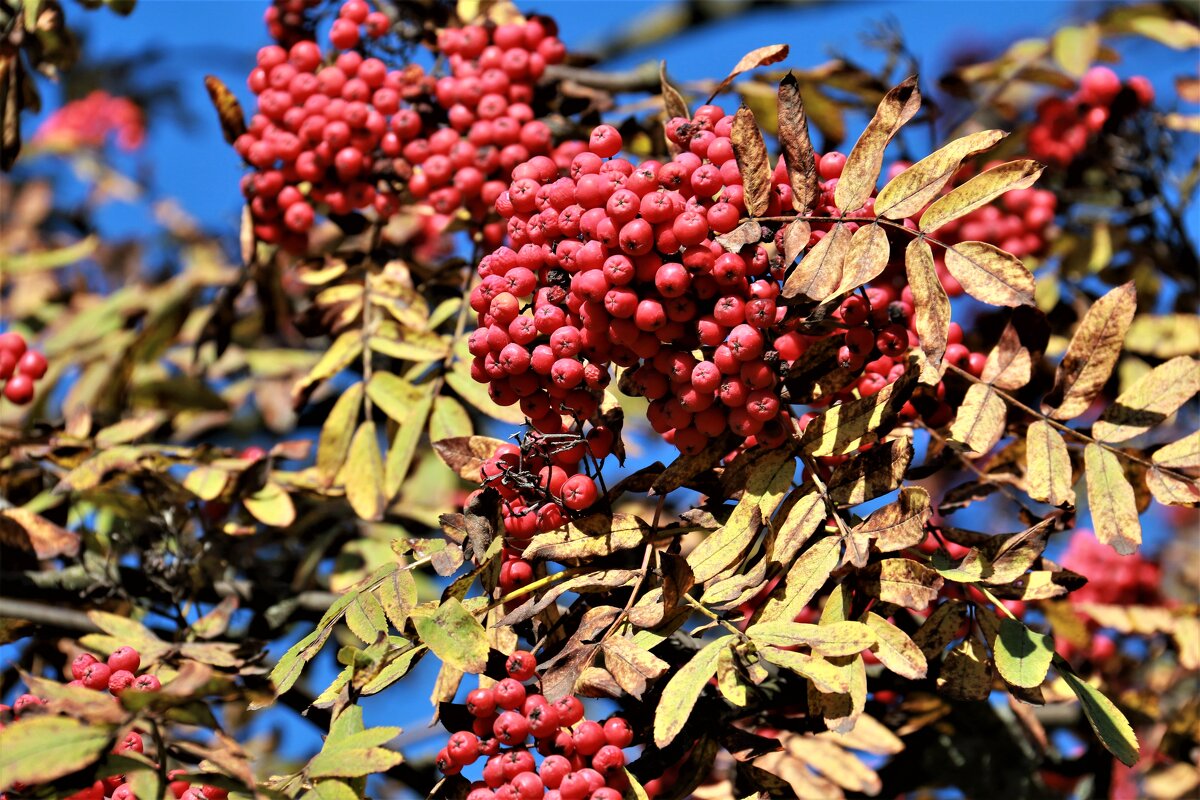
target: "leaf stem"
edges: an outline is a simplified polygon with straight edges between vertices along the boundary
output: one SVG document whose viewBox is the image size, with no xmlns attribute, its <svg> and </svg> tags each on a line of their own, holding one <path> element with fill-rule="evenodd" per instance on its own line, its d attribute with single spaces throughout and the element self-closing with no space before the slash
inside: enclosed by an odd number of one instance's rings
<svg viewBox="0 0 1200 800">
<path fill-rule="evenodd" d="M 743 641 L 748 642 L 752 640 L 742 631 L 721 617 L 688 594 L 683 594 L 681 597 L 687 604 L 700 613 L 720 625 Z"/>
</svg>

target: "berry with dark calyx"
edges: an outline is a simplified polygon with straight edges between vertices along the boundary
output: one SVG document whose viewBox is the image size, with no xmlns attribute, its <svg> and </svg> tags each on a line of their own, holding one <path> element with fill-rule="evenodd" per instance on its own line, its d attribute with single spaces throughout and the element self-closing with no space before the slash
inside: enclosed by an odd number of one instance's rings
<svg viewBox="0 0 1200 800">
<path fill-rule="evenodd" d="M 523 742 L 529 734 L 529 723 L 525 716 L 515 711 L 505 711 L 497 717 L 493 729 L 497 739 L 503 744 L 514 745 Z"/>
<path fill-rule="evenodd" d="M 145 674 L 136 678 L 132 685 L 132 689 L 138 691 L 155 692 L 161 690 L 161 684 L 160 679 L 153 675 Z"/>
<path fill-rule="evenodd" d="M 98 661 L 96 657 L 89 653 L 84 652 L 75 657 L 72 662 L 71 667 L 71 674 L 76 680 L 81 680 L 87 668 Z"/>
<path fill-rule="evenodd" d="M 121 669 L 113 671 L 108 682 L 108 691 L 115 696 L 119 696 L 135 682 L 136 676 L 130 671 Z"/>
<path fill-rule="evenodd" d="M 497 683 L 493 690 L 497 706 L 502 709 L 510 710 L 522 707 L 526 698 L 526 689 L 520 682 L 512 678 L 506 678 Z"/>
<path fill-rule="evenodd" d="M 515 651 L 506 662 L 506 671 L 511 678 L 518 681 L 526 681 L 534 676 L 537 664 L 535 657 L 529 651 Z"/>
<path fill-rule="evenodd" d="M 477 718 L 491 717 L 496 708 L 496 700 L 493 688 L 480 688 L 471 691 L 467 696 L 466 705 L 469 712 Z"/>
<path fill-rule="evenodd" d="M 124 670 L 135 674 L 141 665 L 140 656 L 137 650 L 129 646 L 122 646 L 116 650 L 108 657 L 107 662 L 108 666 L 113 670 Z"/>
<path fill-rule="evenodd" d="M 80 679 L 84 686 L 88 688 L 100 691 L 107 690 L 112 671 L 108 665 L 102 662 L 97 661 L 86 668 L 83 675 Z"/>
</svg>

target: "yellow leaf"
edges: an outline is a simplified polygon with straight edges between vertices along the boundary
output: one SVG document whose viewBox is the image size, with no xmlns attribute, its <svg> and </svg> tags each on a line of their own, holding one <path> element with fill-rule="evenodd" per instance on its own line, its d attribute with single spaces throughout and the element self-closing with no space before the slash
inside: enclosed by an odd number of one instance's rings
<svg viewBox="0 0 1200 800">
<path fill-rule="evenodd" d="M 913 216 L 935 198 L 941 190 L 958 171 L 966 158 L 988 149 L 1008 135 L 1001 130 L 986 130 L 967 135 L 953 141 L 906 169 L 890 181 L 878 194 L 874 208 L 877 215 L 891 219 L 900 219 Z"/>
<path fill-rule="evenodd" d="M 844 263 L 849 251 L 852 234 L 846 226 L 839 222 L 814 245 L 786 279 L 781 294 L 786 298 L 802 296 L 812 300 L 823 301 L 832 296 L 841 282 Z"/>
<path fill-rule="evenodd" d="M 779 620 L 793 620 L 824 585 L 840 561 L 841 547 L 841 538 L 831 536 L 819 539 L 792 564 L 787 574 L 763 605 L 758 618 L 758 622 L 771 622 Z"/>
<path fill-rule="evenodd" d="M 943 225 L 987 204 L 1008 191 L 1027 188 L 1034 184 L 1044 169 L 1041 165 L 1031 160 L 1020 160 L 1005 163 L 983 172 L 959 186 L 933 203 L 922 215 L 919 226 L 922 231 L 931 233 Z"/>
<path fill-rule="evenodd" d="M 386 459 L 384 489 L 385 497 L 390 501 L 399 492 L 421 439 L 433 402 L 432 385 L 422 386 L 423 394 L 416 402 L 406 423 L 399 426 L 391 443 Z"/>
<path fill-rule="evenodd" d="M 1054 59 L 1065 71 L 1077 78 L 1081 78 L 1096 59 L 1101 40 L 1099 27 L 1094 23 L 1081 26 L 1069 26 L 1059 29 L 1052 38 L 1051 46 Z"/>
<path fill-rule="evenodd" d="M 874 116 L 850 152 L 835 190 L 835 205 L 844 212 L 858 210 L 873 192 L 881 169 L 885 149 L 900 128 L 912 118 L 920 107 L 921 100 L 915 76 L 907 79 L 889 91 L 881 101 Z"/>
<path fill-rule="evenodd" d="M 875 612 L 868 612 L 866 623 L 876 636 L 877 644 L 872 649 L 881 663 L 890 670 L 904 677 L 914 680 L 920 680 L 926 676 L 928 666 L 925 656 L 915 642 L 903 631 Z"/>
<path fill-rule="evenodd" d="M 810 456 L 845 455 L 856 451 L 864 445 L 878 441 L 881 432 L 890 431 L 901 408 L 911 394 L 915 379 L 915 370 L 910 369 L 900 378 L 873 395 L 833 406 L 823 413 L 812 419 L 802 435 L 800 443 L 801 449 Z"/>
<path fill-rule="evenodd" d="M 725 636 L 708 644 L 691 658 L 683 667 L 679 668 L 668 682 L 655 713 L 653 729 L 654 743 L 662 749 L 672 742 L 687 722 L 696 703 L 708 682 L 715 675 L 720 652 L 732 644 L 732 636 Z"/>
<path fill-rule="evenodd" d="M 487 416 L 512 424 L 524 424 L 525 418 L 518 405 L 501 406 L 494 402 L 483 385 L 478 383 L 470 376 L 466 362 L 459 361 L 445 377 L 449 386 L 465 401 Z"/>
<path fill-rule="evenodd" d="M 1073 488 L 1071 464 L 1067 447 L 1061 436 L 1048 422 L 1039 419 L 1031 423 L 1027 431 L 1026 448 L 1027 471 L 1026 478 L 1028 493 L 1032 499 L 1055 506 L 1074 505 L 1075 499 Z"/>
<path fill-rule="evenodd" d="M 1134 491 L 1128 481 L 1116 455 L 1096 444 L 1087 444 L 1084 456 L 1089 507 L 1097 539 L 1110 546 L 1121 555 L 1129 555 L 1135 553 L 1141 542 L 1141 528 L 1138 516 Z"/>
<path fill-rule="evenodd" d="M 340 482 L 344 484 L 347 498 L 352 508 L 361 519 L 377 521 L 382 518 L 386 502 L 384 495 L 384 468 L 377 437 L 376 427 L 373 421 L 363 421 L 354 435 L 346 461 L 340 475 Z"/>
<path fill-rule="evenodd" d="M 381 410 L 391 419 L 400 424 L 404 424 L 418 405 L 423 393 L 422 389 L 414 386 L 408 381 L 395 374 L 388 372 L 375 372 L 366 387 L 366 392 L 373 404 Z"/>
<path fill-rule="evenodd" d="M 256 493 L 243 498 L 243 504 L 248 512 L 260 522 L 271 527 L 285 528 L 291 525 L 295 520 L 295 509 L 291 498 L 281 486 L 273 482 L 269 482 Z"/>
<path fill-rule="evenodd" d="M 356 382 L 340 396 L 325 421 L 319 437 L 316 462 L 317 472 L 326 486 L 332 485 L 346 458 L 361 409 L 364 390 L 362 382 Z"/>
<path fill-rule="evenodd" d="M 1092 429 L 1093 436 L 1101 441 L 1111 443 L 1122 442 L 1144 433 L 1170 417 L 1200 390 L 1200 366 L 1195 359 L 1187 356 L 1180 356 L 1156 367 L 1119 395 L 1114 404 L 1107 408 Z"/>
<path fill-rule="evenodd" d="M 1011 307 L 1034 304 L 1035 281 L 1032 275 L 1019 259 L 1004 250 L 984 242 L 967 241 L 948 246 L 945 255 L 946 268 L 969 295 L 990 305 Z"/>
<path fill-rule="evenodd" d="M 854 232 L 843 267 L 843 271 L 839 285 L 834 294 L 839 295 L 853 290 L 873 280 L 880 275 L 887 266 L 890 254 L 890 243 L 883 227 L 876 223 L 864 225 Z"/>
<path fill-rule="evenodd" d="M 1007 413 L 1007 407 L 1003 399 L 998 396 L 989 384 L 975 383 L 970 386 L 959 408 L 950 430 L 951 439 L 963 443 L 972 453 L 983 454 L 990 450 L 1000 439 L 1004 432 Z"/>
</svg>

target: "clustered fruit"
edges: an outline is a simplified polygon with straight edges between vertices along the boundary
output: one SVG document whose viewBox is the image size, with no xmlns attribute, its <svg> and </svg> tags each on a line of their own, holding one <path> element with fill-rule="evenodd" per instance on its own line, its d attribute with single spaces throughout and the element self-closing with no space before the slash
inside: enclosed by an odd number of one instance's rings
<svg viewBox="0 0 1200 800">
<path fill-rule="evenodd" d="M 538 156 L 514 168 L 510 185 L 496 200 L 496 209 L 507 221 L 508 243 L 482 258 L 470 302 L 479 324 L 468 340 L 472 374 L 499 405 L 518 405 L 536 432 L 552 436 L 565 430 L 584 439 L 613 365 L 624 368 L 619 386 L 627 394 L 647 397 L 649 425 L 684 454 L 695 454 L 731 430 L 745 446 L 779 444 L 796 429 L 778 388 L 782 373 L 820 337 L 844 336 L 841 363 L 865 374 L 841 393 L 825 397 L 813 406 L 877 392 L 904 372 L 903 356 L 915 345 L 912 293 L 889 280 L 847 299 L 834 317 L 843 327 L 817 336 L 799 331 L 799 323 L 778 300 L 785 265 L 762 244 L 729 253 L 716 238 L 735 229 L 745 214 L 744 191 L 730 136 L 734 119 L 717 106 L 701 106 L 692 120 L 671 119 L 666 135 L 681 151 L 668 162 L 648 161 L 636 166 L 618 155 L 623 143 L 618 130 L 605 124 L 593 129 L 587 149 L 574 157 L 565 175 L 553 159 Z M 846 158 L 838 152 L 817 157 L 821 193 L 813 216 L 838 216 L 833 195 Z M 775 170 L 767 217 L 789 212 L 793 195 L 783 160 Z M 919 399 L 907 414 L 941 425 L 952 417 L 940 385 L 935 397 Z M 964 347 L 958 325 L 951 328 L 948 360 L 978 374 L 986 359 Z M 848 215 L 850 232 L 873 214 L 873 199 Z M 834 223 L 814 222 L 808 244 L 819 242 Z"/>
<path fill-rule="evenodd" d="M 102 148 L 110 136 L 114 136 L 118 147 L 126 151 L 137 150 L 145 139 L 145 125 L 141 109 L 129 98 L 113 96 L 101 90 L 96 90 L 84 97 L 67 103 L 49 115 L 40 125 L 33 138 L 33 142 L 38 145 L 71 149 L 82 147 Z"/>
<path fill-rule="evenodd" d="M 438 36 L 438 54 L 446 58 L 451 73 L 435 81 L 417 65 L 391 70 L 378 58 L 362 56 L 360 45 L 388 34 L 390 19 L 361 0 L 345 0 L 328 33 L 332 51 L 328 56 L 310 38 L 299 38 L 286 49 L 276 44 L 262 48 L 247 82 L 259 108 L 234 148 L 254 170 L 243 178 L 242 190 L 249 203 L 257 239 L 303 254 L 318 211 L 335 216 L 371 208 L 382 219 L 395 214 L 403 200 L 426 204 L 444 225 L 461 208 L 483 223 L 513 167 L 535 155 L 552 155 L 567 162 L 579 146 L 554 147 L 550 129 L 533 111 L 534 87 L 548 64 L 560 63 L 566 54 L 550 20 L 538 17 L 522 23 L 444 29 Z M 503 239 L 503 226 L 493 221 L 483 226 L 484 239 L 493 247 Z"/>
<path fill-rule="evenodd" d="M 320 4 L 320 0 L 272 0 L 264 14 L 264 22 L 271 37 L 285 47 L 290 47 L 301 40 L 314 40 L 315 25 L 314 21 L 308 12 Z"/>
<path fill-rule="evenodd" d="M 14 332 L 0 333 L 0 382 L 3 382 L 3 396 L 15 405 L 25 405 L 31 402 L 35 395 L 35 382 L 41 379 L 46 373 L 48 366 L 46 358 L 42 353 L 29 349 L 23 336 Z"/>
<path fill-rule="evenodd" d="M 364 0 L 346 0 L 330 32 L 330 41 L 339 52 L 330 64 L 317 43 L 303 38 L 288 49 L 273 44 L 259 49 L 256 67 L 248 78 L 248 86 L 257 97 L 257 112 L 233 146 L 255 171 L 243 177 L 242 190 L 248 200 L 257 238 L 296 253 L 305 252 L 318 204 L 334 215 L 370 207 L 386 217 L 399 208 L 399 196 L 376 163 L 380 154 L 398 155 L 407 130 L 402 106 L 422 91 L 426 78 L 418 66 L 392 71 L 379 58 L 365 58 L 353 48 L 361 41 L 364 29 L 368 38 L 378 38 L 388 31 L 387 17 L 372 11 Z"/>
<path fill-rule="evenodd" d="M 1037 121 L 1028 133 L 1028 147 L 1031 154 L 1040 161 L 1062 167 L 1067 166 L 1086 149 L 1092 138 L 1107 126 L 1143 108 L 1150 106 L 1154 99 L 1154 90 L 1148 79 L 1142 76 L 1134 76 L 1124 83 L 1109 67 L 1097 66 L 1090 69 L 1081 80 L 1079 90 L 1069 98 L 1047 97 L 1037 107 Z"/>
<path fill-rule="evenodd" d="M 66 669 L 72 679 L 67 685 L 106 692 L 118 697 L 127 691 L 144 692 L 157 692 L 162 688 L 159 679 L 151 674 L 138 674 L 142 659 L 137 650 L 129 646 L 122 646 L 114 650 L 104 662 L 87 652 L 79 654 Z M 0 705 L 0 727 L 19 723 L 23 718 L 54 712 L 54 703 L 29 692 L 17 697 L 12 706 Z M 116 775 L 95 781 L 93 785 L 68 796 L 65 800 L 138 800 L 121 775 Z M 131 730 L 116 746 L 112 752 L 118 754 L 130 751 L 143 754 L 144 745 L 141 733 Z M 218 794 L 195 795 L 186 800 L 225 800 L 227 793 L 217 789 Z M 3 794 L 0 798 L 19 797 L 25 792 L 37 788 L 20 784 L 12 786 L 13 795 Z"/>
<path fill-rule="evenodd" d="M 473 782 L 466 800 L 619 800 L 628 784 L 623 750 L 633 743 L 633 731 L 624 719 L 613 716 L 602 723 L 586 719 L 583 703 L 571 694 L 552 703 L 540 694 L 530 693 L 524 682 L 534 677 L 537 664 L 532 652 L 516 651 L 506 660 L 507 677 L 490 687 L 473 690 L 466 697 L 466 709 L 474 719 L 469 729 L 455 730 L 435 760 L 441 773 L 454 776 L 484 757 L 481 780 Z M 539 765 L 534 752 L 543 757 Z"/>
</svg>

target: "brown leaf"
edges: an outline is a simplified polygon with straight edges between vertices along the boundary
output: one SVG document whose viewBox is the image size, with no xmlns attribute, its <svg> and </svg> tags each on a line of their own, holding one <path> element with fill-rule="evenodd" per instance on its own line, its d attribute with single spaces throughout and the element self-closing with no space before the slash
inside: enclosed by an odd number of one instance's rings
<svg viewBox="0 0 1200 800">
<path fill-rule="evenodd" d="M 1029 382 L 1032 374 L 1032 357 L 1028 349 L 1022 343 L 1020 335 L 1011 320 L 1003 332 L 999 341 L 989 354 L 982 373 L 980 377 L 983 381 L 1000 389 L 1009 390 L 1021 388 Z"/>
<path fill-rule="evenodd" d="M 470 482 L 477 483 L 482 480 L 481 469 L 483 462 L 492 457 L 499 446 L 503 445 L 504 441 L 483 436 L 463 436 L 439 440 L 432 443 L 432 447 L 445 464 L 462 478 Z"/>
<path fill-rule="evenodd" d="M 1111 443 L 1122 442 L 1144 433 L 1166 420 L 1200 391 L 1200 363 L 1188 356 L 1179 356 L 1156 367 L 1119 395 L 1115 402 L 1107 408 L 1092 428 L 1092 435 L 1100 441 Z"/>
<path fill-rule="evenodd" d="M 913 295 L 914 311 L 914 324 L 925 359 L 920 378 L 921 382 L 930 385 L 935 385 L 941 380 L 941 364 L 948 342 L 951 309 L 948 297 L 937 275 L 930 245 L 922 239 L 914 239 L 907 245 L 905 262 L 907 279 Z"/>
<path fill-rule="evenodd" d="M 876 548 L 882 552 L 890 552 L 914 546 L 925 538 L 924 525 L 931 515 L 929 495 L 924 488 L 917 486 L 901 488 L 897 501 L 873 511 L 867 519 L 855 526 L 854 532 L 874 538 Z"/>
<path fill-rule="evenodd" d="M 881 274 L 888 265 L 890 253 L 890 244 L 884 228 L 876 223 L 860 226 L 852 236 L 844 264 L 840 283 L 834 294 L 839 295 L 853 290 L 873 280 Z"/>
<path fill-rule="evenodd" d="M 741 251 L 746 245 L 757 244 L 762 240 L 762 226 L 757 220 L 746 220 L 733 230 L 726 234 L 720 235 L 715 238 L 716 243 L 729 252 L 736 253 Z"/>
<path fill-rule="evenodd" d="M 815 206 L 820 190 L 812 143 L 809 133 L 807 118 L 797 80 L 790 71 L 780 82 L 778 93 L 778 138 L 786 165 L 790 184 L 793 192 L 793 207 L 801 215 L 809 214 Z M 789 265 L 792 260 L 784 258 Z M 809 237 L 805 230 L 805 241 Z"/>
<path fill-rule="evenodd" d="M 1056 420 L 1071 419 L 1086 411 L 1106 383 L 1119 356 L 1122 344 L 1136 310 L 1136 289 L 1131 281 L 1112 290 L 1102 297 L 1089 309 L 1075 332 L 1057 369 L 1054 387 L 1043 401 L 1042 410 Z"/>
<path fill-rule="evenodd" d="M 216 110 L 224 137 L 227 143 L 231 145 L 247 130 L 243 111 L 236 97 L 220 79 L 212 75 L 206 75 L 204 81 L 212 103 Z"/>
<path fill-rule="evenodd" d="M 773 183 L 768 154 L 762 135 L 753 113 L 748 107 L 743 105 L 736 112 L 730 136 L 734 153 L 741 175 L 745 192 L 744 201 L 748 214 L 753 217 L 761 216 L 767 210 Z"/>
<path fill-rule="evenodd" d="M 913 447 L 909 439 L 891 441 L 863 452 L 853 454 L 848 460 L 835 467 L 827 484 L 827 491 L 831 502 L 849 506 L 857 505 L 894 490 L 900 486 L 905 472 L 913 456 Z"/>
<path fill-rule="evenodd" d="M 861 574 L 865 591 L 885 602 L 899 605 L 915 610 L 923 610 L 936 600 L 944 580 L 934 571 L 915 561 L 904 558 L 890 558 L 870 565 Z"/>
<path fill-rule="evenodd" d="M 993 680 L 993 669 L 983 645 L 973 638 L 967 638 L 947 655 L 937 680 L 938 689 L 955 699 L 980 701 L 986 699 L 991 691 Z"/>
<path fill-rule="evenodd" d="M 614 636 L 606 640 L 603 645 L 606 667 L 621 688 L 636 699 L 640 699 L 649 684 L 661 676 L 668 670 L 670 665 L 632 642 L 628 637 Z"/>
<path fill-rule="evenodd" d="M 757 48 L 743 56 L 723 81 L 716 88 L 709 97 L 709 102 L 727 88 L 738 75 L 761 66 L 767 66 L 781 61 L 787 57 L 790 48 L 785 44 L 777 44 Z"/>
<path fill-rule="evenodd" d="M 900 219 L 913 216 L 934 199 L 945 185 L 957 173 L 965 159 L 990 148 L 1006 136 L 1005 132 L 997 130 L 986 130 L 970 134 L 955 140 L 904 170 L 887 184 L 878 194 L 874 208 L 877 215 L 891 219 Z"/>
<path fill-rule="evenodd" d="M 969 451 L 976 454 L 986 453 L 999 441 L 1004 432 L 1007 414 L 1007 407 L 1003 399 L 998 396 L 989 384 L 974 383 L 969 388 L 959 408 L 950 430 L 951 439 L 964 444 Z"/>
<path fill-rule="evenodd" d="M 835 190 L 835 205 L 844 212 L 850 212 L 860 208 L 873 192 L 881 169 L 885 149 L 900 128 L 912 118 L 920 107 L 921 98 L 918 90 L 916 76 L 911 76 L 888 92 L 879 105 L 873 118 L 850 152 Z"/>
<path fill-rule="evenodd" d="M 547 560 L 559 561 L 592 558 L 603 556 L 639 545 L 644 541 L 650 529 L 646 522 L 633 515 L 620 513 L 610 516 L 604 512 L 573 521 L 564 528 L 534 536 L 529 542 L 524 552 L 526 558 L 538 557 Z"/>
<path fill-rule="evenodd" d="M 666 68 L 666 61 L 662 60 L 660 64 L 660 91 L 663 101 L 666 118 L 664 122 L 676 117 L 691 120 L 691 115 L 687 103 L 680 92 L 672 85 L 668 78 Z"/>
<path fill-rule="evenodd" d="M 912 638 L 928 659 L 932 659 L 941 654 L 947 645 L 956 638 L 967 620 L 966 607 L 960 600 L 949 600 L 936 607 Z"/>
<path fill-rule="evenodd" d="M 615 606 L 599 606 L 586 610 L 573 634 L 559 654 L 541 666 L 545 667 L 541 682 L 542 694 L 551 702 L 574 692 L 576 682 L 586 668 L 590 666 L 599 649 L 594 642 L 611 624 L 620 612 Z"/>
<path fill-rule="evenodd" d="M 63 556 L 72 557 L 78 554 L 80 542 L 79 534 L 68 530 L 25 508 L 13 507 L 0 510 L 0 542 L 7 546 L 34 554 L 39 561 Z"/>
<path fill-rule="evenodd" d="M 1074 506 L 1075 496 L 1072 486 L 1072 469 L 1068 449 L 1060 434 L 1048 422 L 1039 419 L 1031 423 L 1026 433 L 1026 451 L 1027 467 L 1026 480 L 1029 496 L 1035 500 L 1057 506 Z"/>
<path fill-rule="evenodd" d="M 801 296 L 817 301 L 823 301 L 832 296 L 841 282 L 844 262 L 849 251 L 852 234 L 844 224 L 838 222 L 824 237 L 813 246 L 785 281 L 781 294 L 786 298 Z"/>
<path fill-rule="evenodd" d="M 663 495 L 678 489 L 692 479 L 720 463 L 730 449 L 729 436 L 721 436 L 711 440 L 701 452 L 693 455 L 682 455 L 670 464 L 654 482 L 651 488 L 654 495 Z"/>
<path fill-rule="evenodd" d="M 809 222 L 799 220 L 789 223 L 784 229 L 783 264 L 785 268 L 790 267 L 801 252 L 806 248 L 811 237 L 811 227 Z"/>
<path fill-rule="evenodd" d="M 1085 447 L 1084 458 L 1088 500 L 1096 535 L 1101 542 L 1109 545 L 1121 555 L 1129 555 L 1135 552 L 1141 543 L 1141 528 L 1138 516 L 1134 491 L 1126 478 L 1120 462 L 1115 454 L 1095 444 L 1089 444 Z"/>
<path fill-rule="evenodd" d="M 1031 187 L 1040 176 L 1044 167 L 1033 160 L 1019 160 L 1002 164 L 983 172 L 959 186 L 930 205 L 921 217 L 919 225 L 921 231 L 931 233 L 945 224 L 987 204 L 1006 192 Z"/>
</svg>

